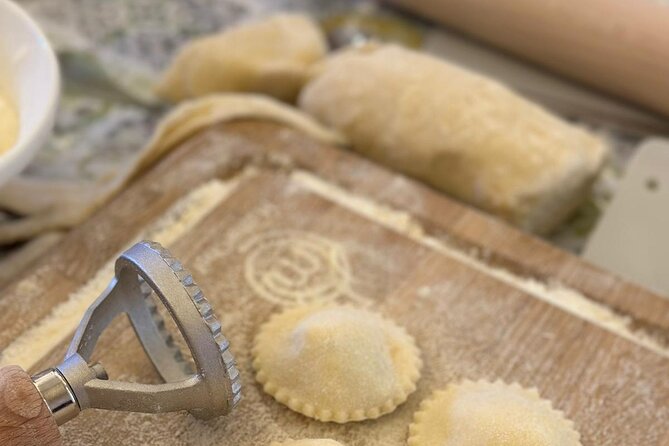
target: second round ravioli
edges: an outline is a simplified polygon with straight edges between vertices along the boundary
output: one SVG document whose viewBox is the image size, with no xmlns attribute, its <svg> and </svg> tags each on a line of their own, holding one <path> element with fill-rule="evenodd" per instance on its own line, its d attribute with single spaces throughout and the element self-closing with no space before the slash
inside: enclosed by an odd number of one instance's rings
<svg viewBox="0 0 669 446">
<path fill-rule="evenodd" d="M 437 391 L 430 398 L 423 402 L 410 427 L 408 446 L 581 446 L 579 435 L 573 428 L 573 423 L 565 418 L 562 412 L 554 409 L 549 401 L 541 399 L 536 389 L 526 389 L 516 384 L 509 385 L 499 381 L 494 382 L 480 381 L 476 382 L 466 381 L 460 384 L 452 385 L 442 391 Z"/>
<path fill-rule="evenodd" d="M 419 352 L 412 337 L 402 328 L 372 312 L 347 306 L 310 305 L 293 308 L 276 315 L 263 325 L 255 340 L 253 352 L 256 376 L 266 392 L 295 411 L 321 421 L 345 422 L 376 418 L 392 411 L 415 390 L 422 365 Z"/>
</svg>

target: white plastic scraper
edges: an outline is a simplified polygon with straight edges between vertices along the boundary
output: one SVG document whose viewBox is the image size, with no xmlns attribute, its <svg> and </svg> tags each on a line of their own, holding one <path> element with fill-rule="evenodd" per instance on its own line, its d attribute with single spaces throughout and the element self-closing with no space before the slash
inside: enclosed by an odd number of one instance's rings
<svg viewBox="0 0 669 446">
<path fill-rule="evenodd" d="M 643 142 L 632 160 L 615 196 L 590 238 L 582 256 L 588 260 L 659 293 L 669 297 L 669 140 L 654 138 Z"/>
</svg>

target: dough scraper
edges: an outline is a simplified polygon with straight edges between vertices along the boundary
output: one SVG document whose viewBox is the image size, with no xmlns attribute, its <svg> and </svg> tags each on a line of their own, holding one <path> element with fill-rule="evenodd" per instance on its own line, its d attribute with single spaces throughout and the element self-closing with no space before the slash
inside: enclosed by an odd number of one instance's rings
<svg viewBox="0 0 669 446">
<path fill-rule="evenodd" d="M 669 212 L 669 139 L 653 138 L 642 142 L 630 163 L 613 199 L 589 239 L 583 254 L 584 258 L 627 279 L 632 280 L 665 296 L 669 296 Z"/>
<path fill-rule="evenodd" d="M 88 408 L 153 413 L 187 410 L 197 418 L 206 419 L 230 413 L 241 398 L 241 386 L 234 358 L 229 349 L 229 343 L 221 331 L 221 326 L 204 295 L 184 266 L 158 243 L 144 241 L 132 246 L 116 260 L 114 277 L 107 288 L 86 311 L 73 337 L 62 363 L 31 377 L 17 365 L 0 368 L 0 444 L 7 446 L 62 445 L 62 439 L 58 427 Z M 157 385 L 110 380 L 102 364 L 91 362 L 91 356 L 100 335 L 115 317 L 123 313 L 127 314 L 138 339 L 164 382 Z M 180 331 L 192 355 L 192 361 L 187 361 L 167 330 L 154 299 L 162 303 Z"/>
</svg>

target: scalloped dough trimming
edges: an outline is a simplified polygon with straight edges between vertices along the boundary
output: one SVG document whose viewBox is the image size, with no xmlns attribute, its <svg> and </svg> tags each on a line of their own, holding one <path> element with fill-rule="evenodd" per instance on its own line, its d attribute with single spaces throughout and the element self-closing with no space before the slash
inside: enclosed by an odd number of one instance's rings
<svg viewBox="0 0 669 446">
<path fill-rule="evenodd" d="M 257 373 L 256 377 L 268 394 L 295 411 L 318 420 L 342 423 L 376 418 L 392 411 L 406 399 L 415 389 L 422 365 L 419 351 L 412 337 L 402 328 L 375 313 L 347 306 L 308 305 L 293 308 L 276 315 L 263 325 L 255 340 L 253 351 L 253 365 Z"/>
<path fill-rule="evenodd" d="M 444 390 L 436 392 L 422 403 L 410 427 L 408 446 L 581 446 L 579 433 L 574 430 L 573 423 L 564 417 L 563 413 L 553 408 L 551 402 L 541 399 L 536 389 L 526 389 L 517 384 L 508 385 L 500 381 L 493 382 L 481 381 L 476 382 L 464 381 L 463 383 L 451 385 Z"/>
</svg>

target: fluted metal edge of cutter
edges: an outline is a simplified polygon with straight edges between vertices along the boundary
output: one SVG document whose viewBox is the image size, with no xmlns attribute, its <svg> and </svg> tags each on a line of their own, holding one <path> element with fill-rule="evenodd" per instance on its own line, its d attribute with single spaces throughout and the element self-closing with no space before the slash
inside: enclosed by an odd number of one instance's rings
<svg viewBox="0 0 669 446">
<path fill-rule="evenodd" d="M 230 350 L 230 342 L 222 332 L 222 325 L 215 315 L 211 306 L 202 291 L 193 279 L 192 274 L 165 248 L 157 242 L 149 241 L 142 241 L 141 243 L 160 255 L 167 265 L 171 268 L 193 302 L 204 321 L 217 345 L 231 385 L 231 408 L 235 407 L 241 399 L 241 387 L 240 374 L 233 355 Z M 159 313 L 157 307 L 151 298 L 152 290 L 148 284 L 142 280 L 142 291 L 148 304 L 154 320 L 163 336 L 166 343 L 174 352 L 174 358 L 183 364 L 188 373 L 192 373 L 189 363 L 185 360 L 181 351 L 174 341 L 172 336 L 165 327 L 165 322 Z"/>
</svg>

